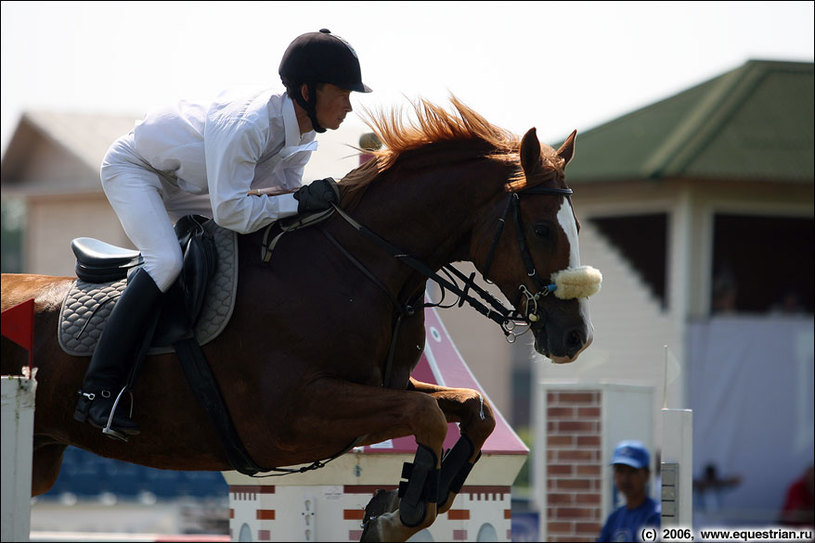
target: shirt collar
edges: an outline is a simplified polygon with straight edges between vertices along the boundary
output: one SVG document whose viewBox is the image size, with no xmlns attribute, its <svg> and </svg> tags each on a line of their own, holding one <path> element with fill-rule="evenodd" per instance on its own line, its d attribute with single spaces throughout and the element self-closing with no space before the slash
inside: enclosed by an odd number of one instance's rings
<svg viewBox="0 0 815 543">
<path fill-rule="evenodd" d="M 301 145 L 309 132 L 301 135 L 299 129 L 299 124 L 298 124 L 293 102 L 286 92 L 283 98 L 282 110 L 285 132 L 285 147 L 291 147 Z"/>
</svg>

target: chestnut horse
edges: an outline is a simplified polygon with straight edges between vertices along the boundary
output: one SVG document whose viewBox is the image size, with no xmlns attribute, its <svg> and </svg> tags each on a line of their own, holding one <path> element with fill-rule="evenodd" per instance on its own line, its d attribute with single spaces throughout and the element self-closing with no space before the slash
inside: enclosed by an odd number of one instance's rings
<svg viewBox="0 0 815 543">
<path fill-rule="evenodd" d="M 539 279 L 579 267 L 576 221 L 563 171 L 573 154 L 575 133 L 556 151 L 538 141 L 534 127 L 522 139 L 498 128 L 453 97 L 453 113 L 423 100 L 413 104 L 416 118 L 406 124 L 396 115 L 372 115 L 368 121 L 386 147 L 339 182 L 342 212 L 402 252 L 395 255 L 336 213 L 323 223 L 282 236 L 269 263 L 260 260 L 261 232 L 238 236 L 239 274 L 237 297 L 231 320 L 221 334 L 203 347 L 245 450 L 260 467 L 294 466 L 338 455 L 353 445 L 371 444 L 413 434 L 418 444 L 417 457 L 402 496 L 366 516 L 366 539 L 403 540 L 433 523 L 437 514 L 447 511 L 495 423 L 489 404 L 475 391 L 425 384 L 409 377 L 422 353 L 425 335 L 423 303 L 428 275 L 455 261 L 469 261 L 516 306 L 510 311 L 490 310 L 492 317 L 500 313 L 505 332 L 518 320 L 534 335 L 534 349 L 558 363 L 573 361 L 592 342 L 586 296 L 548 296 Z M 128 443 L 109 439 L 92 426 L 73 421 L 72 412 L 89 359 L 64 354 L 56 338 L 60 306 L 75 278 L 20 274 L 2 274 L 2 310 L 31 298 L 35 300 L 34 357 L 37 381 L 32 496 L 47 492 L 57 479 L 65 447 L 71 445 L 108 457 L 151 467 L 174 470 L 232 470 L 213 425 L 191 391 L 174 353 L 146 357 L 134 389 L 134 418 L 143 432 Z M 27 359 L 21 348 L 2 338 L 2 373 L 19 374 Z M 441 450 L 449 422 L 460 422 L 462 446 L 449 462 Z"/>
</svg>

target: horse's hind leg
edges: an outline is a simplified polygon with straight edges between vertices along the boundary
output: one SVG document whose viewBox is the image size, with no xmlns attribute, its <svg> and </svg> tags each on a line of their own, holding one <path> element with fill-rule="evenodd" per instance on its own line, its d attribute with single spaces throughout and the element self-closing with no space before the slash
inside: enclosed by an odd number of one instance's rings
<svg viewBox="0 0 815 543">
<path fill-rule="evenodd" d="M 32 488 L 31 493 L 32 497 L 43 494 L 52 488 L 58 477 L 66 445 L 62 444 L 50 444 L 37 446 L 35 442 L 32 463 Z"/>
<path fill-rule="evenodd" d="M 438 513 L 443 513 L 450 509 L 456 496 L 473 466 L 480 456 L 481 447 L 495 428 L 495 419 L 489 402 L 475 390 L 469 389 L 449 388 L 417 381 L 411 378 L 410 383 L 411 389 L 428 394 L 436 399 L 448 422 L 460 422 L 461 438 L 442 460 L 439 494 Z"/>
</svg>

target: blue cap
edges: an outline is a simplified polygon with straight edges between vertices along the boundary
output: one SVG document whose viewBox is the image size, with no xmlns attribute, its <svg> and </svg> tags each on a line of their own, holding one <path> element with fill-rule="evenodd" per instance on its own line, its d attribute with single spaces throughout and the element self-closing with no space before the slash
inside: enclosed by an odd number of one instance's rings
<svg viewBox="0 0 815 543">
<path fill-rule="evenodd" d="M 611 464 L 624 464 L 632 467 L 636 469 L 641 469 L 643 468 L 650 469 L 650 456 L 647 449 L 642 442 L 636 441 L 621 441 L 618 445 L 614 452 L 614 455 Z"/>
</svg>

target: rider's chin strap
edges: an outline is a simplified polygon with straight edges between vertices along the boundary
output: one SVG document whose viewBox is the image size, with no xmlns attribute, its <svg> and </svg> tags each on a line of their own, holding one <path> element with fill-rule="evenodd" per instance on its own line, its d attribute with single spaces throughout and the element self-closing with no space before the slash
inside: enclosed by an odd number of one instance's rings
<svg viewBox="0 0 815 543">
<path fill-rule="evenodd" d="M 310 120 L 313 128 L 315 132 L 320 133 L 326 132 L 326 129 L 319 124 L 316 114 L 316 104 L 317 100 L 316 95 L 316 84 L 309 82 L 306 83 L 308 92 L 310 99 L 308 100 L 304 99 L 300 87 L 293 89 L 291 98 L 304 109 Z"/>
</svg>

